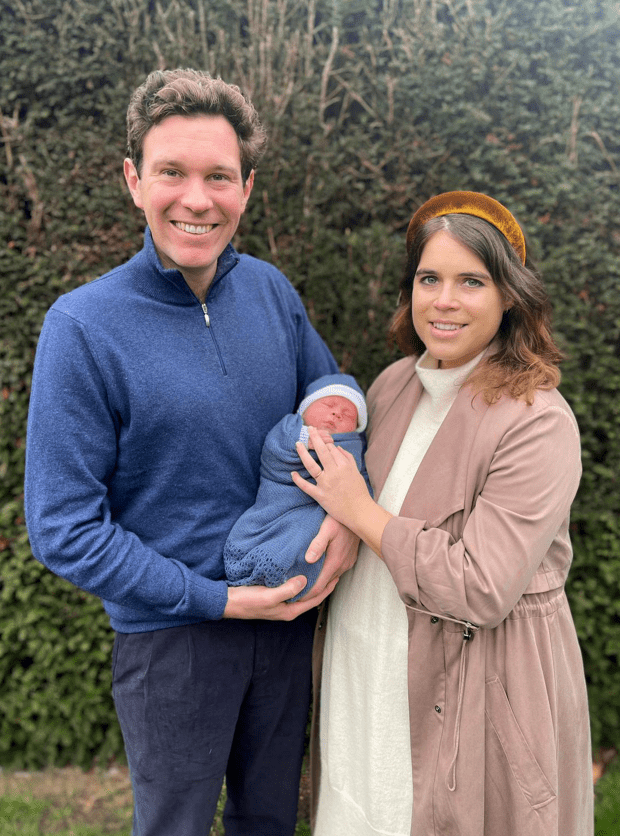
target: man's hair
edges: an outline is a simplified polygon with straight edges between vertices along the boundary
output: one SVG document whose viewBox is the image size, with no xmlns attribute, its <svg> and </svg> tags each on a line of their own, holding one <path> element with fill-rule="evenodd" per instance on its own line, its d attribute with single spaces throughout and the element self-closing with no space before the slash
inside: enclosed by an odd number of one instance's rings
<svg viewBox="0 0 620 836">
<path fill-rule="evenodd" d="M 266 144 L 266 133 L 252 104 L 236 85 L 228 84 L 220 78 L 214 78 L 207 73 L 191 69 L 175 69 L 150 73 L 143 84 L 134 91 L 127 112 L 127 145 L 128 155 L 140 177 L 143 158 L 144 137 L 151 128 L 171 116 L 190 116 L 201 115 L 224 116 L 230 123 L 237 135 L 240 153 L 242 179 L 244 183 L 261 158 Z"/>
<path fill-rule="evenodd" d="M 559 364 L 562 356 L 551 335 L 551 307 L 542 281 L 529 260 L 523 266 L 514 249 L 497 229 L 485 220 L 466 214 L 450 214 L 433 218 L 420 228 L 411 243 L 404 275 L 400 284 L 399 304 L 390 325 L 389 337 L 406 355 L 421 355 L 426 347 L 414 329 L 412 318 L 412 293 L 415 275 L 425 245 L 433 233 L 444 230 L 472 251 L 486 266 L 508 309 L 504 314 L 495 340 L 498 349 L 478 365 L 467 381 L 467 386 L 477 393 L 481 392 L 488 403 L 493 403 L 505 393 L 532 404 L 536 389 L 552 389 L 560 382 Z"/>
</svg>

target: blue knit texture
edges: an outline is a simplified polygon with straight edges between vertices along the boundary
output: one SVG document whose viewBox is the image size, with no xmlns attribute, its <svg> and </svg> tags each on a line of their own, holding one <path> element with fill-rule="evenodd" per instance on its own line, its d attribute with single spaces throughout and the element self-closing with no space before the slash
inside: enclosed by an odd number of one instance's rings
<svg viewBox="0 0 620 836">
<path fill-rule="evenodd" d="M 200 303 L 178 271 L 163 269 L 147 229 L 144 249 L 126 264 L 60 298 L 47 315 L 38 346 L 30 405 L 26 463 L 26 516 L 33 554 L 54 572 L 102 599 L 115 631 L 138 632 L 221 618 L 228 596 L 222 553 L 226 538 L 236 520 L 254 502 L 258 488 L 261 450 L 268 431 L 285 415 L 295 410 L 311 380 L 338 370 L 335 361 L 309 321 L 297 292 L 274 266 L 227 248 L 219 258 L 217 273 L 207 295 L 209 326 Z"/>
<path fill-rule="evenodd" d="M 315 564 L 307 563 L 304 558 L 308 546 L 319 530 L 325 515 L 321 507 L 293 483 L 290 472 L 295 471 L 305 479 L 310 478 L 295 449 L 295 443 L 300 439 L 303 423 L 300 414 L 292 414 L 284 417 L 268 434 L 261 454 L 260 483 L 255 504 L 238 519 L 230 533 L 224 548 L 224 562 L 227 579 L 230 585 L 262 585 L 274 587 L 297 575 L 306 575 L 308 584 L 294 600 L 307 594 L 316 581 L 324 563 L 324 554 Z M 358 468 L 363 471 L 364 438 L 361 434 L 354 432 L 333 435 L 334 442 L 354 455 Z"/>
</svg>

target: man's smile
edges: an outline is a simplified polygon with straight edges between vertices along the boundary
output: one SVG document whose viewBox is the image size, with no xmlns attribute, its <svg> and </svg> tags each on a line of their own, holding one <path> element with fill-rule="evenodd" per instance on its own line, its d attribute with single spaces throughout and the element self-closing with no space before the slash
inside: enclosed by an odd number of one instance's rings
<svg viewBox="0 0 620 836">
<path fill-rule="evenodd" d="M 190 224 L 182 222 L 172 221 L 173 225 L 177 228 L 185 232 L 192 234 L 204 234 L 211 231 L 215 226 L 215 224 L 203 225 L 198 225 Z"/>
</svg>

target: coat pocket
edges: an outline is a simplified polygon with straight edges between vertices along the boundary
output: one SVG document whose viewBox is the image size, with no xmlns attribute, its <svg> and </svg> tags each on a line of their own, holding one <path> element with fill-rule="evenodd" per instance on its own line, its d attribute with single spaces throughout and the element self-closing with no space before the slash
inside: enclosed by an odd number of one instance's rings
<svg viewBox="0 0 620 836">
<path fill-rule="evenodd" d="M 485 712 L 487 720 L 487 734 L 493 736 L 501 749 L 489 744 L 488 750 L 502 751 L 496 764 L 487 763 L 487 770 L 492 769 L 496 781 L 501 780 L 501 774 L 505 772 L 504 779 L 507 784 L 515 784 L 509 780 L 511 774 L 528 804 L 533 809 L 541 808 L 555 799 L 555 792 L 540 767 L 520 727 L 512 709 L 502 683 L 497 676 L 486 681 L 486 703 Z"/>
</svg>

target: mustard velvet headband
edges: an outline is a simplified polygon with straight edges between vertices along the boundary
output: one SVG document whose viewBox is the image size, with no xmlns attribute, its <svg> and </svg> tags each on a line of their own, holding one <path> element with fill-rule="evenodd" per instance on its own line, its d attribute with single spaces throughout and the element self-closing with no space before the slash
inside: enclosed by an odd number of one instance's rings
<svg viewBox="0 0 620 836">
<path fill-rule="evenodd" d="M 465 191 L 455 191 L 441 194 L 430 199 L 417 210 L 409 224 L 406 237 L 407 251 L 409 252 L 413 239 L 418 230 L 430 219 L 448 214 L 468 214 L 483 219 L 491 224 L 502 233 L 515 250 L 523 265 L 526 262 L 526 247 L 524 235 L 518 223 L 511 213 L 498 201 L 481 193 Z"/>
</svg>

